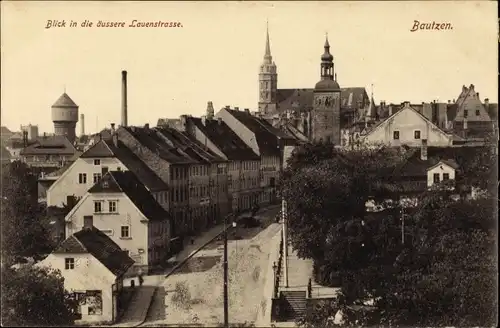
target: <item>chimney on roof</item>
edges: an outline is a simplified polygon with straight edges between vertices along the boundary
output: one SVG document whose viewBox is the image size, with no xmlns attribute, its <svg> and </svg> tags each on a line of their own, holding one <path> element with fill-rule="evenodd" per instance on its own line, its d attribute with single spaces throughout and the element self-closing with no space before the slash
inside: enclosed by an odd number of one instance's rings
<svg viewBox="0 0 500 328">
<path fill-rule="evenodd" d="M 212 101 L 208 101 L 207 106 L 206 114 L 206 118 L 210 120 L 213 119 L 214 115 L 214 109 Z"/>
<path fill-rule="evenodd" d="M 244 111 L 249 114 L 250 112 L 248 108 L 245 108 Z"/>
<path fill-rule="evenodd" d="M 427 139 L 422 139 L 421 150 L 421 160 L 426 161 L 427 159 Z"/>
<path fill-rule="evenodd" d="M 476 95 L 479 100 L 480 97 L 479 92 L 477 92 Z"/>
<path fill-rule="evenodd" d="M 456 100 L 454 98 L 452 102 L 455 103 L 456 103 Z"/>
<path fill-rule="evenodd" d="M 81 136 L 84 136 L 85 132 L 84 118 L 84 114 L 82 113 L 80 116 L 80 130 L 81 130 L 80 132 Z"/>
<path fill-rule="evenodd" d="M 451 100 L 448 100 L 448 104 L 451 104 Z"/>
<path fill-rule="evenodd" d="M 239 111 L 239 107 L 236 107 L 235 105 L 234 110 L 235 110 Z"/>
<path fill-rule="evenodd" d="M 392 116 L 393 112 L 392 108 L 392 104 L 390 104 L 388 108 L 388 115 L 391 116 Z"/>
<path fill-rule="evenodd" d="M 118 148 L 118 134 L 116 133 L 115 124 L 116 123 L 111 123 L 111 135 L 112 141 L 116 148 L 117 146 Z"/>
<path fill-rule="evenodd" d="M 484 105 L 487 109 L 489 106 L 489 98 L 485 98 L 484 101 Z"/>
<path fill-rule="evenodd" d="M 179 130 L 182 131 L 186 131 L 186 128 L 188 115 L 184 115 L 186 114 L 182 115 L 181 114 L 180 119 Z"/>
<path fill-rule="evenodd" d="M 121 124 L 122 126 L 126 126 L 128 125 L 127 118 L 128 114 L 127 110 L 127 71 L 122 71 L 122 97 L 121 120 Z"/>
<path fill-rule="evenodd" d="M 222 119 L 223 118 L 219 117 L 216 119 L 218 120 L 218 124 L 221 125 L 222 123 Z"/>
<path fill-rule="evenodd" d="M 406 107 L 410 107 L 410 102 L 409 101 L 405 101 L 404 103 L 403 101 L 403 106 Z"/>
<path fill-rule="evenodd" d="M 474 86 L 472 83 L 469 88 L 469 90 L 475 91 L 474 90 Z"/>
<path fill-rule="evenodd" d="M 144 129 L 149 130 L 149 123 L 147 123 L 144 125 Z"/>
<path fill-rule="evenodd" d="M 201 116 L 201 121 L 204 127 L 205 125 L 206 127 L 206 121 L 207 117 L 205 116 Z"/>
<path fill-rule="evenodd" d="M 464 85 L 463 84 L 462 91 L 465 92 L 467 91 L 467 87 Z"/>
<path fill-rule="evenodd" d="M 227 105 L 226 104 L 225 109 L 230 109 L 230 107 L 231 106 Z"/>
</svg>

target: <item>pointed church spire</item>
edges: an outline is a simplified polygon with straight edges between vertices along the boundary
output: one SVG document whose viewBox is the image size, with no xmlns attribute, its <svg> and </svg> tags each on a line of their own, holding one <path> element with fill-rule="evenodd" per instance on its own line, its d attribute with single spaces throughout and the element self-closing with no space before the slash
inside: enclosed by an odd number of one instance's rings
<svg viewBox="0 0 500 328">
<path fill-rule="evenodd" d="M 325 46 L 324 44 L 325 49 L 329 49 L 330 47 L 328 39 L 328 32 L 326 32 L 326 37 Z"/>
<path fill-rule="evenodd" d="M 272 60 L 271 52 L 270 47 L 269 29 L 269 25 L 267 20 L 266 25 L 266 39 L 265 54 L 264 58 L 270 60 L 268 61 Z"/>
</svg>

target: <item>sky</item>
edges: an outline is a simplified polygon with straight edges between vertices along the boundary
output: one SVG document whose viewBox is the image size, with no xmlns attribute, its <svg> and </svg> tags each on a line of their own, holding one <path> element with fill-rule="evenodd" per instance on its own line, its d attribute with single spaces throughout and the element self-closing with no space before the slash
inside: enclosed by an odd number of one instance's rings
<svg viewBox="0 0 500 328">
<path fill-rule="evenodd" d="M 327 32 L 340 87 L 366 87 L 370 94 L 372 87 L 375 101 L 420 103 L 435 100 L 446 102 L 458 97 L 463 85 L 474 84 L 481 97 L 497 103 L 498 22 L 496 1 L 437 2 L 360 2 L 122 2 L 9 2 L 1 1 L 1 124 L 17 132 L 21 124 L 37 124 L 41 132 L 53 132 L 50 107 L 65 90 L 79 106 L 79 113 L 85 114 L 85 133 L 93 133 L 112 123 L 120 124 L 121 88 L 121 70 L 128 70 L 128 125 L 156 124 L 158 118 L 177 118 L 182 114 L 204 116 L 208 101 L 212 101 L 216 111 L 227 105 L 256 110 L 258 101 L 258 73 L 265 49 L 266 21 L 269 25 L 272 55 L 278 69 L 278 88 L 313 88 L 320 77 L 320 60 Z M 182 28 L 96 28 L 97 21 L 124 22 L 128 26 L 133 19 L 146 22 L 151 21 L 181 22 Z M 451 23 L 452 30 L 420 30 L 411 32 L 415 20 L 422 22 Z M 66 27 L 45 29 L 48 20 L 66 20 Z M 94 27 L 80 27 L 84 20 L 93 21 Z M 70 20 L 77 22 L 78 27 L 68 27 Z"/>
</svg>

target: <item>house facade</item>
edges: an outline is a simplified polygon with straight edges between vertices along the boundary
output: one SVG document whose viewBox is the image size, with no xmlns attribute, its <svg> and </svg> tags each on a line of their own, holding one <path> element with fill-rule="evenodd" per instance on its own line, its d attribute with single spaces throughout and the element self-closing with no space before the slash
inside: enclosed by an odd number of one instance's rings
<svg viewBox="0 0 500 328">
<path fill-rule="evenodd" d="M 231 109 L 226 106 L 217 113 L 216 117 L 220 119 L 243 140 L 247 146 L 251 148 L 260 158 L 260 166 L 257 171 L 249 164 L 243 167 L 242 171 L 248 171 L 248 178 L 242 183 L 247 190 L 251 188 L 257 190 L 249 195 L 249 199 L 250 203 L 257 203 L 263 205 L 278 202 L 276 191 L 277 185 L 281 172 L 283 151 L 281 137 L 287 137 L 282 132 L 275 128 L 263 118 L 251 115 L 247 109 L 240 111 L 238 107 Z M 254 172 L 259 172 L 256 177 Z"/>
<path fill-rule="evenodd" d="M 224 176 L 227 181 L 227 195 L 229 208 L 234 212 L 250 210 L 253 204 L 251 200 L 251 195 L 255 193 L 255 180 L 259 176 L 256 174 L 252 175 L 252 169 L 258 171 L 260 164 L 260 158 L 221 118 L 217 119 L 214 118 L 213 105 L 209 101 L 207 111 L 207 115 L 199 118 L 189 116 L 183 117 L 182 121 L 184 125 L 184 129 L 214 153 L 228 161 L 225 170 L 217 169 L 218 171 L 225 172 Z M 254 180 L 253 186 L 249 181 Z"/>
<path fill-rule="evenodd" d="M 430 187 L 437 184 L 451 180 L 455 180 L 455 176 L 458 165 L 452 160 L 442 160 L 427 169 L 427 186 Z"/>
<path fill-rule="evenodd" d="M 130 257 L 135 261 L 134 266 L 147 272 L 152 267 L 160 264 L 171 252 L 170 242 L 173 223 L 169 215 L 153 197 L 135 175 L 129 171 L 109 171 L 93 186 L 89 190 L 68 214 L 65 219 L 66 225 L 66 235 L 71 235 L 87 227 L 94 227 L 102 231 L 122 249 L 127 251 Z"/>
<path fill-rule="evenodd" d="M 101 140 L 97 142 L 80 156 L 77 160 L 66 168 L 60 169 L 61 173 L 55 182 L 51 183 L 46 192 L 47 205 L 60 207 L 71 202 L 75 203 L 80 198 L 109 171 L 133 171 L 154 197 L 165 209 L 168 209 L 168 186 L 144 163 L 118 139 L 114 138 L 115 139 Z M 41 182 L 51 178 L 50 174 L 49 176 L 40 177 Z M 70 201 L 69 198 L 75 198 Z"/>
<path fill-rule="evenodd" d="M 118 245 L 103 233 L 94 228 L 79 230 L 65 240 L 50 254 L 43 260 L 35 265 L 59 270 L 64 278 L 64 287 L 79 303 L 78 310 L 79 318 L 75 323 L 80 324 L 97 324 L 112 323 L 116 321 L 120 310 L 122 306 L 118 300 L 123 287 L 123 276 L 133 264 L 133 260 L 120 249 Z"/>
<path fill-rule="evenodd" d="M 410 106 L 409 102 L 405 102 L 402 108 L 368 131 L 361 137 L 364 143 L 373 144 L 383 144 L 391 146 L 399 146 L 403 145 L 412 146 L 421 146 L 422 140 L 426 140 L 429 146 L 451 146 L 453 143 L 453 136 L 444 131 Z"/>
</svg>

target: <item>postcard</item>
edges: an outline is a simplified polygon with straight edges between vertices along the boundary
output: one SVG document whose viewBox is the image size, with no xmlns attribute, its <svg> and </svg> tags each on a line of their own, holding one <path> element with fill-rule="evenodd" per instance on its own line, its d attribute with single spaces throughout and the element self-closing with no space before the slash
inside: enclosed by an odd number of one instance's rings
<svg viewBox="0 0 500 328">
<path fill-rule="evenodd" d="M 2 272 L 3 326 L 32 325 L 263 327 L 332 327 L 343 324 L 424 326 L 493 326 L 496 283 L 492 279 L 495 268 L 493 218 L 496 205 L 498 148 L 498 3 L 491 1 L 1 1 L 1 46 Z"/>
</svg>

